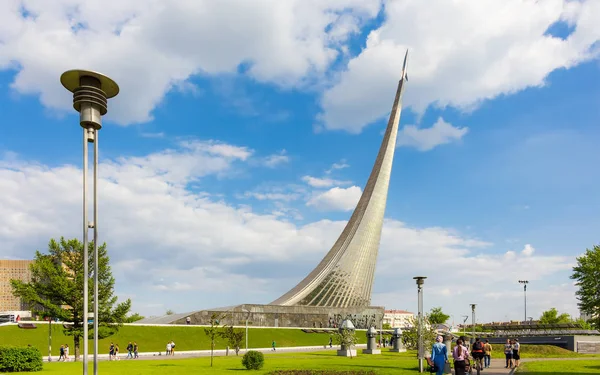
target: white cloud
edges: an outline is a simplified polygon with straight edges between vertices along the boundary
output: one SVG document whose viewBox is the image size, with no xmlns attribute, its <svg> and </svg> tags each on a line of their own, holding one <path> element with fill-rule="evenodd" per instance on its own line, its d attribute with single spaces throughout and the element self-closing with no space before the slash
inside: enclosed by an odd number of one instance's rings
<svg viewBox="0 0 600 375">
<path fill-rule="evenodd" d="M 521 254 L 527 257 L 528 257 L 532 256 L 535 251 L 535 249 L 532 245 L 528 244 L 526 244 L 521 252 Z"/>
<path fill-rule="evenodd" d="M 124 0 L 108 4 L 101 0 L 62 0 L 36 2 L 32 1 L 7 0 L 0 2 L 0 69 L 12 69 L 18 72 L 11 86 L 21 94 L 40 94 L 41 101 L 46 107 L 71 111 L 69 95 L 57 81 L 64 70 L 82 68 L 100 71 L 112 77 L 122 87 L 119 96 L 109 102 L 109 116 L 119 124 L 147 122 L 152 118 L 151 112 L 169 90 L 198 92 L 197 88 L 185 83 L 191 75 L 214 75 L 236 73 L 240 64 L 248 64 L 247 74 L 255 80 L 285 86 L 301 85 L 312 76 L 320 77 L 336 58 L 349 35 L 357 31 L 365 21 L 378 15 L 381 0 L 267 0 L 256 2 L 241 0 L 175 0 L 171 1 L 153 0 L 144 1 Z"/>
<path fill-rule="evenodd" d="M 460 128 L 446 122 L 440 117 L 432 127 L 428 128 L 420 128 L 414 125 L 406 125 L 398 132 L 397 145 L 399 147 L 405 146 L 414 147 L 421 151 L 429 151 L 437 146 L 450 143 L 456 141 L 461 140 L 463 136 L 467 134 L 468 128 L 464 127 Z"/>
<path fill-rule="evenodd" d="M 264 165 L 270 168 L 274 168 L 282 164 L 288 163 L 290 159 L 288 155 L 286 154 L 286 150 L 283 150 L 278 153 L 267 156 L 264 160 Z"/>
<path fill-rule="evenodd" d="M 306 175 L 302 177 L 302 180 L 312 187 L 322 188 L 329 187 L 336 185 L 346 185 L 352 183 L 349 181 L 345 181 L 328 178 L 320 178 Z"/>
<path fill-rule="evenodd" d="M 146 315 L 163 313 L 166 307 L 182 312 L 195 309 L 249 302 L 268 303 L 300 280 L 321 260 L 344 228 L 345 221 L 319 220 L 300 225 L 284 220 L 290 214 L 283 207 L 278 214 L 257 214 L 248 206 L 233 206 L 225 198 L 205 192 L 186 189 L 190 181 L 197 181 L 198 186 L 204 186 L 204 177 L 230 173 L 253 159 L 247 148 L 214 142 L 188 142 L 184 148 L 167 150 L 143 156 L 103 160 L 100 165 L 99 197 L 100 201 L 100 240 L 108 243 L 119 295 L 135 294 L 134 310 Z M 421 274 L 428 276 L 427 286 L 427 303 L 448 306 L 448 310 L 460 311 L 460 306 L 475 297 L 489 310 L 480 316 L 497 317 L 502 306 L 520 304 L 522 287 L 509 293 L 506 287 L 525 277 L 533 284 L 532 295 L 537 293 L 545 299 L 532 302 L 532 306 L 570 306 L 565 296 L 573 288 L 552 287 L 559 274 L 572 266 L 573 257 L 538 255 L 537 251 L 525 257 L 510 257 L 489 251 L 491 245 L 481 240 L 466 237 L 450 229 L 433 227 L 414 228 L 396 220 L 385 220 L 376 275 L 374 302 L 389 306 L 401 300 L 402 308 L 412 309 L 414 294 L 412 275 Z M 35 249 L 44 250 L 49 238 L 63 236 L 80 238 L 81 204 L 81 169 L 70 165 L 49 167 L 39 163 L 22 160 L 11 153 L 0 161 L 0 231 L 0 257 L 31 257 Z M 330 200 L 322 197 L 317 204 L 353 209 L 360 194 L 360 187 L 330 189 Z M 483 293 L 508 293 L 500 301 Z M 520 312 L 512 308 L 510 313 L 519 316 Z M 554 296 L 552 288 L 562 291 Z M 238 287 L 252 284 L 252 289 Z"/>
<path fill-rule="evenodd" d="M 345 162 L 345 160 L 342 160 L 338 163 L 333 163 L 331 167 L 327 170 L 324 172 L 327 174 L 331 174 L 333 171 L 343 169 L 348 168 L 350 165 Z"/>
<path fill-rule="evenodd" d="M 543 86 L 549 73 L 557 69 L 569 68 L 599 56 L 600 29 L 597 21 L 600 17 L 600 2 L 593 0 L 582 1 L 552 0 L 548 1 L 496 0 L 450 1 L 388 0 L 385 4 L 385 20 L 381 27 L 369 34 L 366 45 L 359 55 L 349 61 L 347 68 L 339 76 L 339 81 L 323 95 L 321 121 L 326 128 L 359 132 L 366 125 L 389 113 L 406 49 L 410 50 L 408 71 L 410 79 L 404 97 L 404 104 L 421 113 L 430 103 L 442 107 L 449 105 L 465 110 L 473 109 L 482 100 L 513 93 L 528 87 Z M 561 20 L 573 26 L 574 32 L 565 40 L 544 34 L 549 26 Z"/>
<path fill-rule="evenodd" d="M 316 193 L 307 203 L 307 206 L 311 206 L 321 210 L 334 210 L 349 211 L 355 208 L 362 193 L 361 188 L 357 186 L 353 186 L 346 188 L 335 187 L 323 192 Z"/>
</svg>

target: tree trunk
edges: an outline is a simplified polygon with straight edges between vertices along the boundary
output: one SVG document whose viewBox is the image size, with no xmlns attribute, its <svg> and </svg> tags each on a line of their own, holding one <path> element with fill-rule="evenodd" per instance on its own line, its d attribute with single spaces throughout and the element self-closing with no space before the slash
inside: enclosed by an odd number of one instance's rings
<svg viewBox="0 0 600 375">
<path fill-rule="evenodd" d="M 76 335 L 73 336 L 74 342 L 74 355 L 75 361 L 77 361 L 79 360 L 80 340 L 80 336 Z"/>
<path fill-rule="evenodd" d="M 214 341 L 212 341 L 211 344 L 211 368 L 213 365 L 213 353 L 214 345 Z"/>
</svg>

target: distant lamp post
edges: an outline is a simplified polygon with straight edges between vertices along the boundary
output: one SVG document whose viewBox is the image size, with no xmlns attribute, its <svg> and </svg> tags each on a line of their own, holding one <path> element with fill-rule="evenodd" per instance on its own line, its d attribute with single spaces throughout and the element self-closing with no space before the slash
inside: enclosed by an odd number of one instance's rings
<svg viewBox="0 0 600 375">
<path fill-rule="evenodd" d="M 119 86 L 110 78 L 100 73 L 84 70 L 70 70 L 63 73 L 60 78 L 61 84 L 68 90 L 73 93 L 73 108 L 80 113 L 80 124 L 83 129 L 83 259 L 83 353 L 83 374 L 88 375 L 88 329 L 89 302 L 88 279 L 89 275 L 88 262 L 88 230 L 93 227 L 93 246 L 94 250 L 93 261 L 93 293 L 94 297 L 93 316 L 93 328 L 94 332 L 93 343 L 94 354 L 93 359 L 94 366 L 93 373 L 97 375 L 98 371 L 98 296 L 98 238 L 97 183 L 98 153 L 98 132 L 102 126 L 102 116 L 107 113 L 107 99 L 114 97 L 119 93 Z M 87 180 L 88 174 L 88 143 L 94 143 L 93 154 L 93 222 L 88 222 L 87 192 L 88 188 Z"/>
<path fill-rule="evenodd" d="M 470 304 L 472 312 L 472 339 L 475 339 L 475 328 L 476 316 L 475 312 L 476 304 Z"/>
<path fill-rule="evenodd" d="M 242 309 L 243 312 L 248 313 L 246 314 L 245 325 L 245 342 L 246 350 L 245 348 L 246 354 L 248 351 L 248 323 L 250 312 L 250 311 L 246 309 Z"/>
<path fill-rule="evenodd" d="M 413 278 L 416 282 L 418 290 L 418 352 L 419 370 L 420 374 L 424 372 L 423 362 L 424 356 L 424 348 L 422 331 L 423 321 L 423 288 L 424 280 L 428 277 L 418 276 Z"/>
<path fill-rule="evenodd" d="M 527 280 L 519 280 L 518 282 L 521 284 L 523 284 L 524 290 L 524 311 L 525 323 L 527 320 L 527 293 L 526 295 L 527 288 L 527 284 L 530 282 Z"/>
</svg>

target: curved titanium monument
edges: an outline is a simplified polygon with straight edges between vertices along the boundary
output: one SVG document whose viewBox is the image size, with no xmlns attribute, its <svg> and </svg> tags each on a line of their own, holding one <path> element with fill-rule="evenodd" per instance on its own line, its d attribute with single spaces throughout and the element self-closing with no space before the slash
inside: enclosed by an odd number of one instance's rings
<svg viewBox="0 0 600 375">
<path fill-rule="evenodd" d="M 319 264 L 306 278 L 285 294 L 270 304 L 290 306 L 296 305 L 334 307 L 341 308 L 370 306 L 371 295 L 386 203 L 402 103 L 404 84 L 407 80 L 407 51 L 400 80 L 384 137 L 372 171 L 361 197 L 350 219 L 337 241 Z"/>
<path fill-rule="evenodd" d="M 345 319 L 351 319 L 356 328 L 367 328 L 381 325 L 384 313 L 384 307 L 370 306 L 372 288 L 378 251 L 386 204 L 389 183 L 401 110 L 404 85 L 407 80 L 407 52 L 391 113 L 383 140 L 372 171 L 362 195 L 353 214 L 337 241 L 316 268 L 303 280 L 288 292 L 270 304 L 246 304 L 195 311 L 183 314 L 144 319 L 136 323 L 210 324 L 211 316 L 221 316 L 223 324 L 242 325 L 249 322 L 254 326 L 271 327 L 307 327 L 332 329 L 336 327 Z"/>
</svg>

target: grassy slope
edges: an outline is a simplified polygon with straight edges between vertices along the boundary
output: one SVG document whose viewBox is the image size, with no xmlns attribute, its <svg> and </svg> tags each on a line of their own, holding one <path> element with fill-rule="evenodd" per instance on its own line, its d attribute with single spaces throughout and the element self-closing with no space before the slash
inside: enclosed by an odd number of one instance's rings
<svg viewBox="0 0 600 375">
<path fill-rule="evenodd" d="M 563 358 L 586 357 L 592 357 L 597 355 L 588 355 L 576 353 L 553 345 L 521 345 L 521 358 Z M 503 349 L 504 351 L 504 345 L 494 344 L 493 347 L 492 357 L 497 358 L 503 358 L 504 356 Z"/>
<path fill-rule="evenodd" d="M 559 374 L 600 374 L 600 359 L 592 359 L 586 360 L 544 361 L 525 363 L 520 366 L 516 374 L 538 375 Z"/>
<path fill-rule="evenodd" d="M 123 354 L 129 341 L 137 341 L 140 352 L 164 351 L 167 341 L 174 340 L 176 344 L 176 350 L 195 350 L 210 349 L 210 342 L 202 327 L 190 326 L 156 327 L 140 326 L 123 326 L 118 333 L 108 338 L 99 341 L 99 351 L 102 355 L 107 353 L 110 342 L 118 343 Z M 328 334 L 307 334 L 298 329 L 285 329 L 267 328 L 263 329 L 249 328 L 249 347 L 260 348 L 270 347 L 274 339 L 278 347 L 299 346 L 326 345 L 330 339 Z M 31 345 L 38 348 L 46 355 L 48 350 L 48 325 L 40 324 L 37 329 L 20 329 L 15 326 L 6 326 L 0 327 L 0 345 Z M 73 348 L 73 338 L 65 336 L 61 325 L 52 325 L 52 339 L 53 355 L 58 355 L 58 348 L 65 343 Z M 365 331 L 357 331 L 358 343 L 366 343 Z M 215 349 L 224 349 L 226 345 L 225 341 L 218 337 Z M 75 353 L 72 348 L 70 354 Z M 244 342 L 241 347 L 246 347 Z M 90 341 L 90 351 L 92 346 Z"/>
<path fill-rule="evenodd" d="M 348 370 L 373 370 L 382 375 L 403 375 L 414 374 L 418 372 L 415 353 L 385 353 L 381 355 L 363 355 L 353 358 L 337 357 L 334 352 L 323 352 L 319 353 L 293 353 L 265 354 L 265 365 L 262 370 L 250 372 L 257 375 L 280 369 L 325 369 Z M 166 374 L 173 375 L 206 374 L 240 374 L 240 370 L 245 370 L 241 363 L 241 357 L 230 356 L 214 358 L 214 367 L 210 367 L 210 357 L 189 359 L 169 360 L 143 360 L 139 361 L 125 360 L 109 362 L 101 360 L 98 371 L 104 375 L 160 375 Z M 61 363 L 53 362 L 44 364 L 42 374 L 51 373 L 64 375 L 81 374 L 81 363 Z"/>
</svg>

